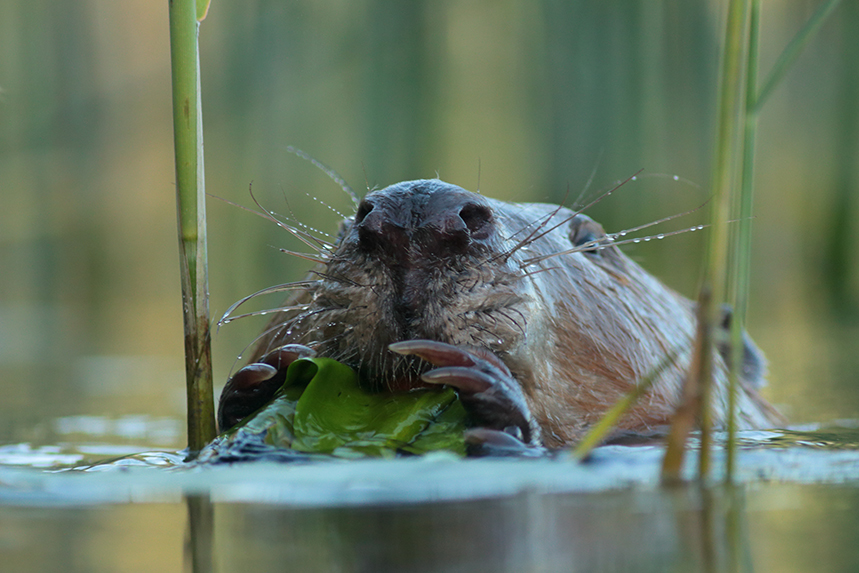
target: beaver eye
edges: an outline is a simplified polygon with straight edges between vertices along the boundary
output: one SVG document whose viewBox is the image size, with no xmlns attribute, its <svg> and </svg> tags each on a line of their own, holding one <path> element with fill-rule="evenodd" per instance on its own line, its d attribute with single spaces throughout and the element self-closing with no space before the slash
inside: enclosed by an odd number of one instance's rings
<svg viewBox="0 0 859 573">
<path fill-rule="evenodd" d="M 574 246 L 576 247 L 580 247 L 589 243 L 594 243 L 591 247 L 582 250 L 582 252 L 590 254 L 597 254 L 598 252 L 597 248 L 599 244 L 595 242 L 600 238 L 594 233 L 590 231 L 580 234 L 576 239 Z"/>
</svg>

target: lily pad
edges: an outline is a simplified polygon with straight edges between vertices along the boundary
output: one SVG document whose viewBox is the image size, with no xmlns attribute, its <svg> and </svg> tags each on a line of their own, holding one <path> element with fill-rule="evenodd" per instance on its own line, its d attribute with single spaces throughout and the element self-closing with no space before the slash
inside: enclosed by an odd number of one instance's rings
<svg viewBox="0 0 859 573">
<path fill-rule="evenodd" d="M 465 452 L 463 437 L 466 413 L 452 388 L 423 388 L 400 392 L 369 392 L 359 387 L 357 374 L 349 367 L 328 358 L 307 358 L 296 361 L 289 366 L 285 382 L 272 401 L 237 429 L 236 433 L 260 435 L 266 444 L 302 452 L 332 454 L 343 457 L 368 456 L 393 456 L 400 452 L 419 454 L 437 450 L 446 450 L 461 454 Z"/>
</svg>

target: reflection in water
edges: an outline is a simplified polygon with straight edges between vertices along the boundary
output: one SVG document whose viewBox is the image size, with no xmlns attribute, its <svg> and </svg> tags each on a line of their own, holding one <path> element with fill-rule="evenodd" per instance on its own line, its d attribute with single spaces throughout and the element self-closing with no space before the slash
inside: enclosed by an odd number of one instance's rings
<svg viewBox="0 0 859 573">
<path fill-rule="evenodd" d="M 549 571 L 565 570 L 602 571 L 664 571 L 680 565 L 683 570 L 706 569 L 707 561 L 719 565 L 727 552 L 723 532 L 708 539 L 705 523 L 712 520 L 707 505 L 722 500 L 722 495 L 702 496 L 696 491 L 683 489 L 666 492 L 634 492 L 588 495 L 543 495 L 530 491 L 510 498 L 428 504 L 301 509 L 251 504 L 217 504 L 217 562 L 223 570 L 272 570 L 282 566 L 297 571 Z"/>
<path fill-rule="evenodd" d="M 660 448 L 635 446 L 599 448 L 586 465 L 564 460 L 458 460 L 447 457 L 301 463 L 183 464 L 181 454 L 151 453 L 52 474 L 32 468 L 0 466 L 0 552 L 11 570 L 180 570 L 203 572 L 282 569 L 303 571 L 789 571 L 853 570 L 859 563 L 854 547 L 859 525 L 859 456 L 847 427 L 842 447 L 808 447 L 800 443 L 819 441 L 810 429 L 795 444 L 772 442 L 777 432 L 746 433 L 739 460 L 741 485 L 734 488 L 657 487 Z M 836 429 L 819 432 L 839 441 Z"/>
<path fill-rule="evenodd" d="M 856 534 L 859 497 L 855 488 L 843 493 L 824 487 L 771 486 L 766 492 L 756 492 L 757 501 L 750 513 L 746 488 L 716 488 L 703 491 L 693 486 L 664 490 L 556 495 L 525 492 L 510 498 L 422 504 L 401 504 L 361 507 L 307 508 L 243 503 L 210 505 L 206 498 L 197 498 L 207 509 L 190 513 L 201 521 L 190 529 L 212 536 L 212 509 L 214 513 L 214 565 L 217 570 L 374 571 L 712 571 L 717 572 L 849 570 L 858 563 L 848 531 Z M 769 507 L 779 513 L 778 500 L 786 496 L 794 499 L 790 519 L 777 527 L 773 517 L 760 510 Z M 193 571 L 210 571 L 210 539 L 199 542 Z M 826 557 L 817 563 L 817 544 L 825 537 Z M 821 512 L 834 511 L 834 520 L 819 519 Z"/>
<path fill-rule="evenodd" d="M 187 495 L 185 499 L 188 512 L 188 525 L 186 531 L 184 554 L 186 570 L 195 573 L 210 573 L 214 571 L 213 566 L 214 509 L 208 495 Z"/>
</svg>

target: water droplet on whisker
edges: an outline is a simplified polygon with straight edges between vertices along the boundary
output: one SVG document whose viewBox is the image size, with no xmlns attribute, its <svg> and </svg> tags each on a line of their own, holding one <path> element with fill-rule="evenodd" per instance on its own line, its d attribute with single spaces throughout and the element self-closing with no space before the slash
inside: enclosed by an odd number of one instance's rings
<svg viewBox="0 0 859 573">
<path fill-rule="evenodd" d="M 679 181 L 679 177 L 678 175 L 674 175 L 672 180 Z"/>
<path fill-rule="evenodd" d="M 659 239 L 663 239 L 665 236 L 664 234 L 660 234 L 655 238 Z"/>
</svg>

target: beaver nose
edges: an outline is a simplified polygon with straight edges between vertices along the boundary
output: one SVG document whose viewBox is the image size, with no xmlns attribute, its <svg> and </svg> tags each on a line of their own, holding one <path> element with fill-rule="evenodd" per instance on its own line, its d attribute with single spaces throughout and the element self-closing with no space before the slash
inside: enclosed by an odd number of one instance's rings
<svg viewBox="0 0 859 573">
<path fill-rule="evenodd" d="M 404 226 L 402 221 L 397 220 L 401 214 L 383 205 L 377 205 L 364 199 L 360 205 L 355 217 L 355 223 L 358 233 L 358 245 L 360 250 L 367 252 L 379 251 L 383 253 L 391 253 L 407 248 L 410 241 L 407 230 Z"/>
<path fill-rule="evenodd" d="M 414 201 L 380 201 L 364 200 L 359 207 L 355 220 L 358 233 L 359 248 L 367 252 L 379 250 L 391 254 L 406 252 L 416 248 L 426 254 L 442 257 L 464 253 L 473 242 L 488 238 L 491 232 L 492 215 L 489 208 L 462 196 L 456 197 L 452 196 L 439 197 L 417 206 Z"/>
</svg>

